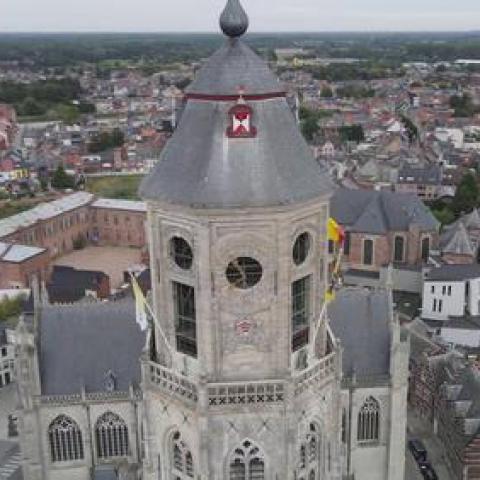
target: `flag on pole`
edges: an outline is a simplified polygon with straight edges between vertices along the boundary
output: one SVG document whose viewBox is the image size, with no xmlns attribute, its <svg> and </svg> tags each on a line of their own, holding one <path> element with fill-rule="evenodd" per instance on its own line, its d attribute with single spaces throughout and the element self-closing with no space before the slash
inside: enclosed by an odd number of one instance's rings
<svg viewBox="0 0 480 480">
<path fill-rule="evenodd" d="M 345 238 L 345 234 L 342 227 L 332 218 L 329 218 L 327 228 L 328 241 L 329 240 L 333 241 L 336 244 L 343 244 L 344 238 Z"/>
<path fill-rule="evenodd" d="M 137 281 L 135 277 L 132 274 L 131 279 L 133 292 L 135 300 L 136 314 L 136 322 L 140 327 L 142 331 L 145 331 L 148 327 L 147 302 Z"/>
</svg>

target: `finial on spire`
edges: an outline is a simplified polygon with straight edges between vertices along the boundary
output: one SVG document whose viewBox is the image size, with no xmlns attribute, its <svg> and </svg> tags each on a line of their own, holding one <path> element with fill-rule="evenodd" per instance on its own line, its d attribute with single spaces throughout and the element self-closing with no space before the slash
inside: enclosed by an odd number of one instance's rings
<svg viewBox="0 0 480 480">
<path fill-rule="evenodd" d="M 220 17 L 220 27 L 225 35 L 231 38 L 236 38 L 242 36 L 247 31 L 249 24 L 249 19 L 239 0 L 228 0 L 227 4 Z"/>
</svg>

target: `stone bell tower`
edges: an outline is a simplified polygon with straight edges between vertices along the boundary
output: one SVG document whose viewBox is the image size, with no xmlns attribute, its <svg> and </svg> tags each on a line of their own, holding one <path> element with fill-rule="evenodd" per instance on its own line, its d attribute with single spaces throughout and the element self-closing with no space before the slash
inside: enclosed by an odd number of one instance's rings
<svg viewBox="0 0 480 480">
<path fill-rule="evenodd" d="M 206 62 L 185 94 L 185 107 L 176 131 L 151 175 L 144 180 L 140 193 L 147 202 L 155 323 L 150 350 L 143 359 L 145 479 L 260 480 L 331 480 L 339 478 L 340 407 L 340 353 L 329 331 L 324 306 L 326 271 L 326 226 L 331 184 L 319 168 L 300 133 L 286 99 L 285 90 L 266 65 L 241 39 L 248 27 L 248 18 L 238 0 L 229 0 L 219 22 L 226 39 L 224 45 Z"/>
</svg>

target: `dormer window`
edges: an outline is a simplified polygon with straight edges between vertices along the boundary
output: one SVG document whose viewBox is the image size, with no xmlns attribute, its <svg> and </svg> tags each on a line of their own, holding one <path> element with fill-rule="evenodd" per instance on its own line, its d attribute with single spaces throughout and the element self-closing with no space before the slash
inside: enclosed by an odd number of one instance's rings
<svg viewBox="0 0 480 480">
<path fill-rule="evenodd" d="M 106 392 L 114 392 L 116 389 L 116 377 L 113 372 L 110 370 L 105 374 L 104 379 L 104 388 Z"/>
<path fill-rule="evenodd" d="M 238 103 L 230 109 L 229 113 L 230 121 L 230 125 L 227 130 L 227 136 L 230 138 L 251 138 L 256 136 L 257 130 L 252 124 L 253 111 L 251 107 L 245 104 L 241 98 Z"/>
</svg>

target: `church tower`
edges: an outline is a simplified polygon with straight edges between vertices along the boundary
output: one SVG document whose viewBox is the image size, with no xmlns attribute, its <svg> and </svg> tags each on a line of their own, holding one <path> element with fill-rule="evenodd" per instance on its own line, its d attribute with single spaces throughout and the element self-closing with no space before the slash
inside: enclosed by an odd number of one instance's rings
<svg viewBox="0 0 480 480">
<path fill-rule="evenodd" d="M 320 169 L 300 133 L 282 86 L 266 65 L 241 39 L 248 27 L 248 18 L 238 0 L 229 0 L 219 22 L 226 39 L 224 45 L 207 61 L 185 93 L 185 106 L 177 128 L 151 175 L 144 180 L 140 194 L 147 201 L 155 325 L 151 334 L 150 349 L 142 361 L 144 456 L 143 476 L 145 480 L 332 480 L 340 478 L 340 396 L 341 356 L 329 329 L 324 302 L 327 248 L 326 227 L 332 185 Z"/>
</svg>

